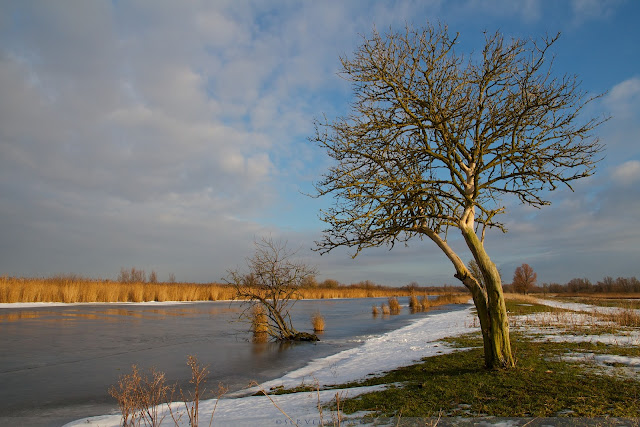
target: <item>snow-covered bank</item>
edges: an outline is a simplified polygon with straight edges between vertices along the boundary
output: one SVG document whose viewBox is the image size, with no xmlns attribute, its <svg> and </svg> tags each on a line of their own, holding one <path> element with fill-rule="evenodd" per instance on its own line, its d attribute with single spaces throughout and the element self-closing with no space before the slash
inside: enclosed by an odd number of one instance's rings
<svg viewBox="0 0 640 427">
<path fill-rule="evenodd" d="M 260 385 L 265 390 L 276 386 L 296 387 L 302 384 L 312 385 L 317 381 L 320 385 L 339 384 L 362 379 L 371 374 L 383 372 L 414 363 L 424 357 L 454 351 L 438 341 L 443 338 L 459 335 L 476 330 L 471 304 L 464 309 L 448 312 L 434 312 L 429 315 L 418 319 L 407 326 L 367 340 L 361 346 L 341 352 L 335 355 L 311 361 L 307 366 L 289 373 L 281 378 Z M 214 425 L 291 425 L 291 421 L 276 408 L 275 404 L 300 425 L 319 425 L 320 417 L 317 406 L 319 397 L 321 403 L 327 403 L 334 399 L 337 392 L 343 398 L 371 391 L 369 387 L 321 391 L 319 395 L 315 392 L 306 392 L 276 396 L 271 396 L 273 402 L 265 396 L 245 396 L 258 390 L 258 387 L 220 399 L 215 410 Z M 67 424 L 67 426 L 120 426 L 120 414 L 83 419 Z M 200 404 L 200 418 L 208 423 L 217 400 L 209 400 Z M 173 419 L 167 414 L 162 425 L 174 425 Z M 324 422 L 331 421 L 331 415 L 324 413 Z M 183 419 L 184 425 L 188 425 L 188 420 Z M 238 397 L 241 393 L 245 397 Z"/>
<path fill-rule="evenodd" d="M 629 310 L 622 307 L 612 307 L 598 306 L 581 303 L 570 302 L 549 300 L 547 299 L 539 299 L 538 301 L 542 304 L 552 307 L 590 313 L 595 312 L 603 314 L 614 314 L 619 312 L 623 310 Z M 640 310 L 634 309 L 630 310 L 640 313 Z"/>
</svg>

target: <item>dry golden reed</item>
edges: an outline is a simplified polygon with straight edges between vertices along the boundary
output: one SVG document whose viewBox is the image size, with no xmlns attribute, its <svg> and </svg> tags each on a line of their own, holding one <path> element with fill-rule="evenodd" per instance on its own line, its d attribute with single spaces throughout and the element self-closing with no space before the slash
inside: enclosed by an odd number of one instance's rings
<svg viewBox="0 0 640 427">
<path fill-rule="evenodd" d="M 229 300 L 233 298 L 234 292 L 233 287 L 225 284 L 167 283 L 149 283 L 145 282 L 127 283 L 109 280 L 91 279 L 74 276 L 61 276 L 49 278 L 26 278 L 0 277 L 0 303 L 35 302 L 53 302 L 76 303 L 99 302 L 186 301 L 206 301 Z M 299 298 L 308 299 L 355 298 L 382 297 L 393 295 L 409 295 L 408 291 L 396 288 L 377 288 L 369 289 L 342 286 L 333 288 L 312 287 L 299 289 Z"/>
<path fill-rule="evenodd" d="M 381 310 L 383 315 L 390 315 L 391 313 L 389 306 L 386 304 L 382 303 L 381 306 Z"/>
<path fill-rule="evenodd" d="M 437 296 L 435 300 L 429 302 L 431 306 L 451 304 L 463 304 L 468 303 L 471 299 L 471 295 L 464 293 L 448 293 L 442 294 Z"/>
<path fill-rule="evenodd" d="M 107 280 L 102 280 L 79 278 L 22 278 L 0 277 L 0 303 L 35 302 L 53 302 L 76 303 L 99 302 L 131 302 L 154 301 L 201 301 L 228 300 L 232 298 L 234 292 L 231 286 L 219 284 L 170 283 L 123 283 Z"/>
<path fill-rule="evenodd" d="M 411 312 L 414 313 L 420 311 L 421 311 L 421 307 L 417 297 L 415 294 L 412 294 L 409 299 L 409 307 Z"/>
<path fill-rule="evenodd" d="M 388 303 L 390 314 L 395 315 L 400 314 L 401 310 L 401 307 L 398 301 L 397 297 L 393 296 L 392 297 L 388 297 Z"/>
<path fill-rule="evenodd" d="M 315 312 L 312 317 L 311 320 L 314 332 L 323 332 L 325 329 L 325 320 L 323 316 L 322 316 L 320 312 Z"/>
<path fill-rule="evenodd" d="M 379 315 L 379 310 L 377 306 L 375 305 L 373 305 L 372 308 L 372 314 L 375 318 L 376 317 Z"/>
</svg>

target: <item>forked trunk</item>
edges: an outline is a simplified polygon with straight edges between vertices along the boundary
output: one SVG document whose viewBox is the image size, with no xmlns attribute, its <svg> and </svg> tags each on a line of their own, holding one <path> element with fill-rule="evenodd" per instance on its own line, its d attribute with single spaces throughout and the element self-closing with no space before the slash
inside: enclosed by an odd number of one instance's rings
<svg viewBox="0 0 640 427">
<path fill-rule="evenodd" d="M 467 288 L 471 290 L 480 322 L 483 338 L 486 367 L 491 369 L 498 368 L 510 368 L 515 366 L 510 344 L 508 319 L 500 275 L 495 265 L 490 259 L 485 251 L 482 243 L 472 229 L 463 229 L 462 232 L 466 242 L 472 253 L 483 276 L 484 289 L 477 282 L 470 277 L 460 277 Z"/>
<path fill-rule="evenodd" d="M 510 346 L 508 322 L 500 276 L 497 269 L 484 250 L 482 243 L 477 237 L 472 227 L 461 227 L 463 235 L 483 275 L 482 282 L 487 286 L 481 286 L 479 279 L 473 277 L 459 257 L 439 235 L 427 227 L 418 228 L 431 238 L 452 262 L 456 270 L 455 276 L 471 291 L 480 322 L 483 338 L 485 357 L 485 364 L 487 368 L 509 368 L 515 365 Z"/>
</svg>

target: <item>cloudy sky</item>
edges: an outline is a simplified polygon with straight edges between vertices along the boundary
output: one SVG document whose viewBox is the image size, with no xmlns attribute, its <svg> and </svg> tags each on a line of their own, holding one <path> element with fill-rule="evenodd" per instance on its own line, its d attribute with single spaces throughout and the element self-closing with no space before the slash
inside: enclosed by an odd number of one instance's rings
<svg viewBox="0 0 640 427">
<path fill-rule="evenodd" d="M 506 199 L 508 233 L 489 232 L 486 246 L 508 283 L 516 266 L 528 262 L 538 273 L 539 282 L 565 282 L 574 277 L 640 276 L 640 25 L 640 2 L 630 0 L 518 1 L 504 0 L 350 1 L 83 1 L 0 1 L 0 275 L 39 276 L 68 273 L 114 279 L 123 266 L 156 271 L 162 281 L 172 272 L 179 281 L 217 282 L 253 252 L 253 240 L 265 235 L 285 240 L 320 271 L 320 279 L 333 278 L 348 283 L 367 279 L 387 285 L 456 283 L 453 268 L 431 243 L 418 241 L 392 249 L 367 250 L 354 260 L 346 249 L 323 256 L 311 251 L 324 226 L 317 213 L 332 201 L 305 197 L 330 163 L 325 153 L 306 139 L 313 134 L 313 118 L 346 114 L 352 88 L 338 76 L 340 55 L 350 55 L 374 26 L 382 30 L 442 21 L 461 36 L 459 50 L 478 48 L 484 30 L 502 32 L 508 37 L 538 37 L 559 32 L 563 35 L 554 49 L 556 74 L 577 74 L 586 92 L 606 95 L 590 105 L 588 115 L 611 114 L 612 118 L 597 131 L 607 150 L 595 176 L 575 184 L 575 192 L 561 189 L 551 195 L 552 206 L 537 210 Z M 471 258 L 454 235 L 451 242 L 465 260 Z"/>
</svg>

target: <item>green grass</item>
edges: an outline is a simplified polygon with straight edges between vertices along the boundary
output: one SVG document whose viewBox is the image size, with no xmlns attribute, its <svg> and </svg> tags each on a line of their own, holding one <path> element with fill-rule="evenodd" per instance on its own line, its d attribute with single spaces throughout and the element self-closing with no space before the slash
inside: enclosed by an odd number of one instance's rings
<svg viewBox="0 0 640 427">
<path fill-rule="evenodd" d="M 573 311 L 565 309 L 552 307 L 538 303 L 522 302 L 515 300 L 506 300 L 505 302 L 506 306 L 509 316 L 518 315 L 525 315 L 543 312 L 566 312 Z"/>
<path fill-rule="evenodd" d="M 640 382 L 635 379 L 609 376 L 604 374 L 603 370 L 561 360 L 562 355 L 572 352 L 609 353 L 619 348 L 600 344 L 570 343 L 536 343 L 516 332 L 512 336 L 512 344 L 517 360 L 517 368 L 510 370 L 486 370 L 483 366 L 482 342 L 479 335 L 461 337 L 452 341 L 457 346 L 473 349 L 424 359 L 421 363 L 390 372 L 383 376 L 364 381 L 361 385 L 392 384 L 388 389 L 363 395 L 342 402 L 342 410 L 348 414 L 360 411 L 371 411 L 374 417 L 402 416 L 408 417 L 466 416 L 528 417 L 550 417 L 562 414 L 584 417 L 640 417 Z M 640 357 L 640 350 L 636 348 L 620 348 L 621 352 L 614 353 Z"/>
</svg>

